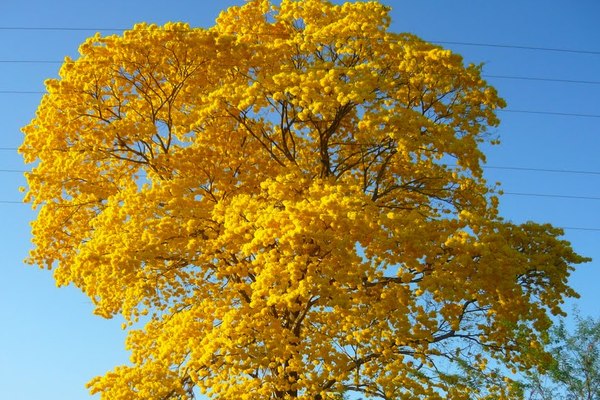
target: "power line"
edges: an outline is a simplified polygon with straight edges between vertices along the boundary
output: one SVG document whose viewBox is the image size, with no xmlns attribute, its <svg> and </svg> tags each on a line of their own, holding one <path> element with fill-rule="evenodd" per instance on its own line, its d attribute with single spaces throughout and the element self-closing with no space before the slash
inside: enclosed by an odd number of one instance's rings
<svg viewBox="0 0 600 400">
<path fill-rule="evenodd" d="M 578 54 L 600 55 L 600 51 L 584 49 L 577 49 L 557 47 L 551 47 L 524 45 L 520 45 L 505 43 L 466 42 L 462 41 L 448 41 L 430 40 L 428 41 L 435 44 L 454 45 L 479 47 L 502 48 L 533 51 L 554 52 L 558 52 Z M 25 26 L 0 26 L 0 31 L 37 31 L 74 32 L 98 32 L 103 31 L 122 32 L 133 28 L 113 27 L 69 27 L 65 26 L 47 27 Z M 259 33 L 262 36 L 282 36 L 279 34 Z M 187 30 L 182 30 L 182 32 L 190 32 Z M 146 28 L 149 30 L 152 28 Z"/>
<path fill-rule="evenodd" d="M 560 169 L 539 168 L 525 167 L 503 166 L 494 166 L 486 165 L 481 167 L 484 169 L 511 170 L 518 171 L 536 172 L 551 173 L 573 174 L 586 175 L 600 175 L 600 171 L 582 170 Z M 0 169 L 0 173 L 25 173 L 30 171 L 16 169 Z M 17 148 L 5 147 L 0 147 L 0 151 L 17 151 Z M 451 167 L 454 165 L 448 165 Z"/>
<path fill-rule="evenodd" d="M 566 230 L 572 230 L 589 231 L 600 231 L 600 228 L 595 228 L 577 227 L 560 227 L 561 229 Z"/>
<path fill-rule="evenodd" d="M 600 197 L 586 196 L 561 195 L 555 194 L 526 193 L 516 192 L 503 192 L 504 195 L 510 195 L 532 197 L 560 198 L 567 199 L 597 200 L 600 200 Z M 600 231 L 600 228 L 590 227 L 580 227 L 567 226 L 563 227 L 558 227 L 565 230 L 593 231 Z M 0 204 L 18 204 L 25 205 L 28 204 L 22 201 L 0 200 Z M 15 172 L 20 172 L 15 170 L 9 170 Z M 0 170 L 1 171 L 8 171 L 6 170 Z"/>
<path fill-rule="evenodd" d="M 64 61 L 52 60 L 25 60 L 13 59 L 9 59 L 7 60 L 0 60 L 1 65 L 2 64 L 60 64 L 64 63 Z"/>
<path fill-rule="evenodd" d="M 600 228 L 592 227 L 585 227 L 563 226 L 557 226 L 557 228 L 565 230 L 585 231 L 594 232 L 600 232 Z M 0 200 L 0 204 L 12 205 L 13 204 L 23 205 L 27 205 L 27 203 L 20 201 Z"/>
<path fill-rule="evenodd" d="M 501 195 L 507 195 L 527 197 L 533 197 L 556 198 L 563 199 L 586 200 L 592 200 L 596 201 L 600 200 L 600 197 L 590 196 L 567 195 L 557 194 L 530 193 L 501 191 Z M 27 171 L 13 170 L 0 170 L 0 172 L 8 172 L 23 173 Z"/>
<path fill-rule="evenodd" d="M 510 192 L 503 191 L 502 194 L 506 195 L 510 195 L 530 197 L 535 197 L 558 198 L 569 199 L 588 200 L 600 200 L 600 197 L 590 196 L 563 195 L 557 194 L 552 194 L 532 193 Z"/>
<path fill-rule="evenodd" d="M 452 41 L 436 41 L 434 40 L 430 43 L 440 44 L 482 47 L 501 48 L 514 49 L 535 51 L 554 52 L 559 52 L 579 54 L 600 55 L 600 51 L 579 49 L 544 47 L 533 46 L 519 45 L 508 44 L 486 43 L 468 42 Z"/>
<path fill-rule="evenodd" d="M 529 110 L 507 109 L 498 109 L 497 111 L 501 112 L 510 113 L 516 113 L 538 115 L 564 116 L 566 117 L 589 118 L 600 118 L 600 114 L 571 113 L 563 112 L 548 111 L 538 110 Z M 0 94 L 37 94 L 35 95 L 44 94 L 48 93 L 45 91 L 31 91 L 9 90 L 0 90 Z"/>
<path fill-rule="evenodd" d="M 0 31 L 91 31 L 95 32 L 102 31 L 124 31 L 132 28 L 106 28 L 80 27 L 38 27 L 16 26 L 0 26 Z"/>
<path fill-rule="evenodd" d="M 45 91 L 30 91 L 12 90 L 0 90 L 0 94 L 47 94 L 47 92 Z"/>
<path fill-rule="evenodd" d="M 526 110 L 504 109 L 499 109 L 496 111 L 510 113 L 534 114 L 544 115 L 561 116 L 573 117 L 586 118 L 600 118 L 600 114 L 594 114 L 572 113 L 560 112 L 548 111 Z"/>
<path fill-rule="evenodd" d="M 521 76 L 486 74 L 482 74 L 482 78 L 502 79 L 549 82 L 594 85 L 600 85 L 600 81 L 588 80 L 581 80 L 557 78 L 553 78 Z M 32 60 L 10 59 L 0 60 L 0 64 L 63 64 L 65 60 Z M 85 60 L 86 63 L 101 63 L 101 61 Z M 317 67 L 313 67 L 313 69 L 321 69 Z M 330 69 L 328 68 L 320 68 L 323 69 Z"/>
<path fill-rule="evenodd" d="M 487 169 L 510 170 L 522 171 L 541 172 L 555 173 L 576 174 L 600 175 L 600 171 L 580 170 L 558 169 L 536 168 L 521 167 L 501 166 L 482 166 L 482 168 Z"/>
<path fill-rule="evenodd" d="M 600 114 L 569 113 L 563 112 L 548 111 L 538 110 L 528 110 L 506 109 L 498 109 L 497 112 L 514 113 L 540 115 L 561 116 L 565 117 L 588 118 L 600 118 Z M 0 90 L 0 94 L 37 94 L 35 95 L 44 94 L 48 93 L 44 91 L 22 91 Z"/>
<path fill-rule="evenodd" d="M 521 80 L 530 81 L 552 82 L 559 83 L 570 83 L 577 84 L 596 85 L 600 85 L 600 81 L 579 80 L 565 79 L 553 78 L 531 77 L 518 76 L 500 75 L 494 75 L 482 74 L 482 77 L 486 78 L 499 79 Z"/>
<path fill-rule="evenodd" d="M 488 79 L 499 79 L 514 80 L 538 82 L 563 83 L 585 85 L 600 85 L 600 81 L 582 80 L 555 78 L 534 77 L 528 76 L 495 75 L 487 74 L 482 74 L 481 77 Z M 22 63 L 33 64 L 37 63 L 42 64 L 60 64 L 64 61 L 36 60 L 0 60 L 0 64 L 17 63 Z M 46 92 L 34 91 L 8 90 L 0 90 L 0 93 L 17 93 L 15 94 L 24 93 L 44 93 Z"/>
</svg>

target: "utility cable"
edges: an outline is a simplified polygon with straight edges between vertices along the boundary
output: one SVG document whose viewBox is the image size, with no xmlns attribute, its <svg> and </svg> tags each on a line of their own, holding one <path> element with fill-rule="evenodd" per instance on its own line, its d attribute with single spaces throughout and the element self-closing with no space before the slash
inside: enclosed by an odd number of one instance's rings
<svg viewBox="0 0 600 400">
<path fill-rule="evenodd" d="M 565 230 L 580 231 L 596 232 L 600 232 L 600 228 L 592 227 L 586 227 L 564 226 L 557 226 L 557 228 Z M 0 200 L 0 204 L 11 205 L 11 204 L 28 205 L 22 201 L 16 201 Z"/>
<path fill-rule="evenodd" d="M 535 51 L 550 52 L 558 52 L 578 54 L 600 55 L 600 51 L 585 49 L 576 49 L 570 48 L 521 45 L 506 43 L 467 42 L 463 41 L 453 41 L 427 40 L 435 44 L 468 46 L 511 49 Z M 61 32 L 99 32 L 103 31 L 120 32 L 131 30 L 131 28 L 113 27 L 69 27 L 65 26 L 47 27 L 25 26 L 0 26 L 0 31 L 39 31 L 46 32 L 50 31 Z M 277 34 L 260 33 L 261 36 L 282 36 Z M 194 27 L 189 28 L 194 30 Z M 188 32 L 187 30 L 182 32 Z"/>
<path fill-rule="evenodd" d="M 600 85 L 600 81 L 590 80 L 562 79 L 564 78 L 552 78 L 529 76 L 498 75 L 495 74 L 482 74 L 482 78 L 515 80 L 530 81 L 535 81 L 559 83 L 579 84 L 590 85 Z M 65 61 L 53 60 L 31 60 L 9 59 L 0 60 L 0 64 L 63 64 Z M 90 60 L 84 62 L 91 63 L 100 63 L 100 61 L 94 61 Z M 329 69 L 327 68 L 312 67 L 312 69 Z M 21 93 L 24 91 L 14 91 L 17 93 Z M 12 92 L 10 91 L 1 91 L 4 92 Z M 341 67 L 334 67 L 339 69 Z"/>
<path fill-rule="evenodd" d="M 512 195 L 517 196 L 534 197 L 557 198 L 567 199 L 588 200 L 600 200 L 600 197 L 590 196 L 563 195 L 559 194 L 550 194 L 534 193 L 530 193 L 512 192 L 502 191 L 501 193 L 504 195 Z"/>
<path fill-rule="evenodd" d="M 518 171 L 543 172 L 553 173 L 576 174 L 600 175 L 600 171 L 581 170 L 559 169 L 537 168 L 520 167 L 504 166 L 488 166 L 486 165 L 481 167 L 484 169 L 513 170 Z"/>
<path fill-rule="evenodd" d="M 572 113 L 561 112 L 547 111 L 527 110 L 505 109 L 499 109 L 496 111 L 510 113 L 533 114 L 543 115 L 562 116 L 570 117 L 589 118 L 600 118 L 600 114 L 594 114 Z"/>
<path fill-rule="evenodd" d="M 600 85 L 600 81 L 580 80 L 554 78 L 533 77 L 529 76 L 526 77 L 524 76 L 497 75 L 483 74 L 482 75 L 483 78 L 516 80 L 531 81 L 551 82 L 556 83 L 584 84 L 587 85 Z"/>
<path fill-rule="evenodd" d="M 529 172 L 553 173 L 570 174 L 585 175 L 589 175 L 600 176 L 600 171 L 584 170 L 559 169 L 539 168 L 526 167 L 504 166 L 495 166 L 485 165 L 480 167 L 484 169 L 509 170 Z M 30 171 L 16 169 L 0 169 L 0 173 L 25 173 Z M 0 151 L 17 151 L 17 148 L 0 147 Z M 454 167 L 454 165 L 449 165 L 449 167 Z"/>
<path fill-rule="evenodd" d="M 454 41 L 440 41 L 432 40 L 429 42 L 437 44 L 454 45 L 468 46 L 481 47 L 500 48 L 524 50 L 536 51 L 551 52 L 558 52 L 578 54 L 600 55 L 600 51 L 583 49 L 558 48 L 550 47 L 544 47 L 520 45 L 509 44 L 487 43 L 468 42 Z"/>
</svg>

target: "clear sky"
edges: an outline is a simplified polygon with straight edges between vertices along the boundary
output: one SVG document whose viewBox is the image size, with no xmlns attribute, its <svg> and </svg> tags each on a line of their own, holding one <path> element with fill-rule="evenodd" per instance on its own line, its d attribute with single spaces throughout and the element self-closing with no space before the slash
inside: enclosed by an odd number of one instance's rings
<svg viewBox="0 0 600 400">
<path fill-rule="evenodd" d="M 501 113 L 502 125 L 492 133 L 500 137 L 502 144 L 486 150 L 488 158 L 487 176 L 491 182 L 501 181 L 507 194 L 503 197 L 501 209 L 505 218 L 518 222 L 533 220 L 567 228 L 565 236 L 581 254 L 595 258 L 593 262 L 581 266 L 570 281 L 582 297 L 567 304 L 568 311 L 576 306 L 583 315 L 600 317 L 600 107 L 600 26 L 597 21 L 600 11 L 598 0 L 534 0 L 528 1 L 506 0 L 429 0 L 425 1 L 383 0 L 392 7 L 393 31 L 414 33 L 427 40 L 444 42 L 444 46 L 464 55 L 467 62 L 485 62 L 484 73 L 508 103 L 507 110 Z M 105 0 L 101 2 L 85 0 L 2 0 L 0 4 L 0 211 L 0 247 L 2 272 L 0 279 L 0 397 L 13 400 L 75 400 L 89 397 L 83 385 L 91 378 L 127 361 L 119 321 L 104 320 L 92 315 L 90 302 L 74 288 L 55 289 L 50 273 L 22 264 L 30 247 L 29 221 L 35 216 L 27 205 L 15 204 L 22 196 L 16 189 L 25 182 L 20 172 L 26 168 L 15 149 L 23 139 L 19 129 L 32 118 L 41 95 L 32 92 L 44 91 L 43 79 L 54 77 L 64 56 L 75 56 L 79 44 L 98 29 L 104 33 L 115 33 L 107 28 L 127 28 L 138 22 L 185 21 L 194 26 L 210 27 L 219 10 L 244 1 L 174 0 Z M 83 28 L 87 30 L 37 30 L 28 28 Z M 464 43 L 491 44 L 500 46 L 473 46 Z M 572 51 L 541 50 L 547 48 Z"/>
</svg>

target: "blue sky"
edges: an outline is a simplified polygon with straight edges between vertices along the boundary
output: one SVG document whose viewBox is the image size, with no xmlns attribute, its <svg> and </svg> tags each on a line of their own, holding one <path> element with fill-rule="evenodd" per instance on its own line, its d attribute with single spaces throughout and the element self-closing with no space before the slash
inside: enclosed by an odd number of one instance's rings
<svg viewBox="0 0 600 400">
<path fill-rule="evenodd" d="M 597 125 L 600 120 L 600 27 L 597 23 L 600 2 L 593 0 L 570 2 L 556 0 L 506 1 L 435 0 L 427 1 L 385 0 L 385 4 L 392 6 L 393 31 L 414 33 L 427 40 L 445 42 L 444 46 L 464 55 L 467 62 L 485 62 L 484 73 L 508 103 L 507 111 L 501 113 L 502 125 L 492 132 L 500 137 L 502 144 L 486 150 L 489 167 L 501 167 L 588 172 L 581 173 L 489 168 L 485 172 L 491 182 L 501 181 L 507 194 L 503 197 L 501 209 L 505 218 L 518 222 L 533 220 L 576 229 L 567 229 L 565 236 L 581 254 L 595 258 L 593 262 L 581 266 L 570 281 L 582 297 L 568 304 L 566 309 L 579 308 L 581 314 L 600 318 L 600 130 Z M 56 289 L 50 273 L 22 264 L 30 246 L 29 222 L 35 215 L 26 205 L 10 203 L 22 198 L 17 188 L 25 182 L 20 171 L 26 168 L 14 150 L 21 142 L 20 128 L 33 117 L 40 94 L 14 93 L 44 91 L 43 80 L 56 75 L 59 65 L 48 61 L 60 61 L 65 55 L 76 56 L 78 44 L 95 32 L 90 30 L 23 30 L 7 28 L 127 28 L 138 22 L 186 21 L 195 26 L 211 26 L 220 9 L 244 1 L 148 0 L 111 0 L 95 2 L 85 0 L 25 1 L 4 0 L 0 4 L 0 118 L 2 122 L 0 140 L 0 237 L 2 274 L 0 278 L 0 383 L 3 398 L 15 400 L 75 400 L 89 397 L 83 385 L 91 378 L 127 361 L 123 346 L 124 335 L 117 320 L 104 320 L 92 315 L 90 302 L 74 288 Z M 525 49 L 513 46 L 578 50 L 574 52 Z M 466 43 L 506 45 L 510 47 L 464 45 Z M 551 115 L 546 112 L 580 115 Z M 581 82 L 558 82 L 554 80 L 585 81 Z"/>
</svg>

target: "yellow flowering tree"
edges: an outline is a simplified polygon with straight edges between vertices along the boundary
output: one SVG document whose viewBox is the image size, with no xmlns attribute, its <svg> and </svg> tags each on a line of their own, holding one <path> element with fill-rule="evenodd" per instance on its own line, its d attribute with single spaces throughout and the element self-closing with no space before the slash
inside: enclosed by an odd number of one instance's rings
<svg viewBox="0 0 600 400">
<path fill-rule="evenodd" d="M 375 1 L 335 5 L 325 0 L 283 0 L 276 6 L 265 0 L 255 0 L 223 12 L 211 29 L 192 28 L 185 24 L 139 25 L 121 35 L 91 37 L 81 46 L 78 60 L 66 59 L 57 79 L 50 80 L 34 120 L 22 130 L 26 136 L 20 150 L 31 167 L 26 198 L 38 210 L 29 262 L 53 270 L 58 286 L 75 284 L 94 302 L 96 314 L 109 318 L 120 313 L 125 318 L 131 362 L 89 382 L 90 390 L 106 399 L 191 399 L 198 391 L 219 399 L 330 399 L 351 391 L 382 399 L 507 398 L 512 386 L 497 370 L 533 368 L 548 357 L 543 350 L 551 315 L 560 314 L 563 298 L 576 295 L 566 282 L 573 264 L 585 261 L 560 239 L 561 231 L 548 225 L 508 223 L 499 218 L 495 193 L 483 178 L 481 144 L 490 139 L 486 129 L 499 123 L 494 113 L 504 103 L 482 78 L 479 66 L 465 66 L 460 56 L 411 35 L 388 32 L 388 9 Z"/>
</svg>

